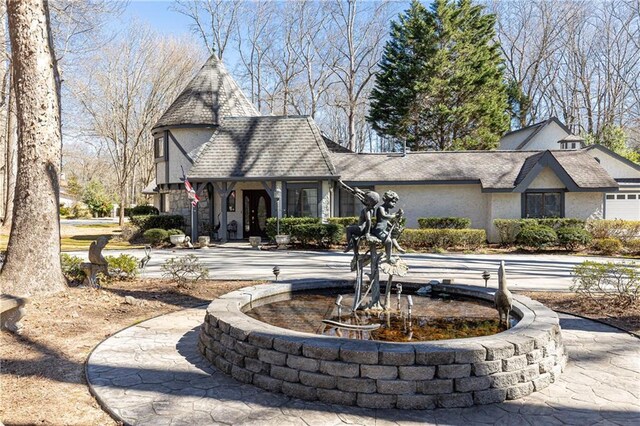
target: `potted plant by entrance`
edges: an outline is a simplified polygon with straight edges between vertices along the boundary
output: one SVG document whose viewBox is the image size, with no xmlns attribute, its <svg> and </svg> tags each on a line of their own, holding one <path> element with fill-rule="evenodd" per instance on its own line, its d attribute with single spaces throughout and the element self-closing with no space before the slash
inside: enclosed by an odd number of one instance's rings
<svg viewBox="0 0 640 426">
<path fill-rule="evenodd" d="M 275 238 L 278 250 L 279 249 L 286 249 L 287 247 L 290 243 L 290 235 L 286 234 L 279 234 L 281 235 L 276 235 Z"/>
</svg>

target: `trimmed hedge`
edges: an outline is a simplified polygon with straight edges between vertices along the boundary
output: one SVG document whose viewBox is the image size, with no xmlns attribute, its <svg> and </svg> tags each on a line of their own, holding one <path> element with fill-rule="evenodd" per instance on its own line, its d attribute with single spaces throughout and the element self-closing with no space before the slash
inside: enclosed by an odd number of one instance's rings
<svg viewBox="0 0 640 426">
<path fill-rule="evenodd" d="M 580 227 L 561 227 L 556 231 L 559 244 L 565 247 L 567 250 L 574 251 L 582 246 L 586 246 L 591 242 L 592 238 L 591 234 L 585 229 Z"/>
<path fill-rule="evenodd" d="M 149 205 L 140 205 L 130 208 L 125 208 L 125 216 L 131 217 L 136 216 L 159 215 L 159 211 L 156 207 Z"/>
<path fill-rule="evenodd" d="M 180 215 L 146 215 L 142 216 L 134 216 L 130 218 L 130 222 L 144 232 L 144 231 L 155 228 L 167 230 L 172 229 L 179 229 L 185 227 L 185 222 L 184 217 Z"/>
<path fill-rule="evenodd" d="M 592 234 L 595 239 L 614 238 L 619 240 L 624 244 L 625 244 L 634 239 L 640 238 L 640 221 L 618 220 L 595 220 L 591 221 L 588 221 L 586 225 L 587 230 Z"/>
<path fill-rule="evenodd" d="M 308 224 L 321 224 L 320 218 L 306 217 L 284 217 L 280 219 L 280 234 L 285 234 L 292 235 L 292 227 L 297 225 Z M 266 231 L 267 235 L 271 240 L 275 240 L 275 236 L 277 231 L 277 219 L 274 217 L 267 219 L 266 226 Z"/>
<path fill-rule="evenodd" d="M 347 227 L 351 225 L 357 225 L 359 222 L 359 218 L 358 216 L 354 216 L 352 217 L 334 217 L 328 218 L 328 223 L 338 224 Z"/>
<path fill-rule="evenodd" d="M 342 237 L 344 233 L 344 228 L 341 224 L 329 223 L 325 224 L 319 223 L 306 223 L 292 226 L 290 235 L 292 240 L 306 246 L 311 246 L 326 247 L 340 243 Z"/>
<path fill-rule="evenodd" d="M 572 218 L 544 218 L 538 219 L 528 218 L 526 219 L 496 219 L 492 222 L 498 231 L 501 244 L 512 244 L 516 242 L 516 237 L 524 226 L 540 225 L 549 227 L 555 230 L 564 227 L 576 227 L 585 228 L 585 221 L 580 219 Z"/>
<path fill-rule="evenodd" d="M 455 248 L 474 249 L 486 244 L 486 232 L 482 229 L 405 229 L 398 241 L 407 248 L 416 249 L 427 248 L 431 249 L 436 248 L 444 248 L 442 249 Z"/>
<path fill-rule="evenodd" d="M 418 224 L 421 229 L 469 229 L 471 226 L 471 219 L 467 218 L 459 217 L 422 217 L 418 219 Z"/>
<path fill-rule="evenodd" d="M 160 245 L 163 241 L 167 240 L 169 235 L 167 231 L 163 229 L 156 228 L 152 228 L 145 231 L 143 234 L 144 237 L 147 242 L 153 245 Z"/>
<path fill-rule="evenodd" d="M 553 245 L 556 243 L 558 238 L 556 233 L 551 227 L 543 225 L 530 225 L 526 226 L 523 226 L 516 237 L 516 242 L 521 245 L 538 249 L 542 248 L 546 246 Z"/>
</svg>

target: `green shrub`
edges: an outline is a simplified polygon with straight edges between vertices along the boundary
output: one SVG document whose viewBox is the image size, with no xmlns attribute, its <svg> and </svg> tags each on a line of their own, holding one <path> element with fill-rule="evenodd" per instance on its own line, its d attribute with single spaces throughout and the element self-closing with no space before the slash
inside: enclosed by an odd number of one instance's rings
<svg viewBox="0 0 640 426">
<path fill-rule="evenodd" d="M 136 216 L 159 215 L 159 211 L 156 207 L 149 205 L 138 205 L 131 208 L 125 208 L 125 216 L 131 217 Z"/>
<path fill-rule="evenodd" d="M 105 256 L 106 261 L 107 260 L 110 278 L 119 280 L 135 278 L 138 274 L 139 270 L 138 268 L 139 264 L 139 260 L 134 256 L 122 253 L 118 256 Z"/>
<path fill-rule="evenodd" d="M 405 229 L 401 235 L 399 241 L 404 247 L 414 249 L 429 248 L 427 249 L 440 248 L 455 248 L 474 249 L 486 244 L 486 232 L 482 229 Z"/>
<path fill-rule="evenodd" d="M 144 216 L 134 216 L 130 218 L 130 222 L 134 225 L 138 227 L 141 231 L 145 231 L 149 229 L 157 228 L 166 230 L 183 228 L 185 224 L 184 216 L 178 215 L 146 215 Z"/>
<path fill-rule="evenodd" d="M 80 283 L 85 279 L 85 274 L 80 265 L 83 263 L 82 258 L 64 253 L 61 253 L 60 258 L 63 275 L 64 275 L 68 282 L 73 283 Z"/>
<path fill-rule="evenodd" d="M 571 218 L 526 218 L 524 219 L 496 219 L 492 222 L 498 231 L 501 245 L 516 243 L 516 239 L 522 228 L 526 226 L 531 226 L 540 225 L 549 227 L 555 230 L 565 227 L 576 227 L 585 228 L 585 221 L 581 219 Z"/>
<path fill-rule="evenodd" d="M 144 238 L 149 244 L 156 245 L 160 244 L 168 238 L 168 233 L 166 230 L 157 228 L 147 229 L 143 234 Z"/>
<path fill-rule="evenodd" d="M 624 248 L 626 253 L 634 255 L 636 255 L 640 254 L 640 238 L 635 238 L 637 239 L 632 239 L 628 241 Z"/>
<path fill-rule="evenodd" d="M 186 234 L 180 229 L 168 229 L 167 232 L 168 236 L 175 235 L 182 235 Z"/>
<path fill-rule="evenodd" d="M 341 225 L 345 227 L 359 223 L 359 217 L 357 216 L 354 216 L 350 217 L 334 217 L 328 218 L 328 223 L 332 223 Z"/>
<path fill-rule="evenodd" d="M 616 220 L 595 220 L 591 221 L 588 221 L 586 226 L 595 239 L 614 238 L 618 239 L 624 244 L 633 239 L 637 239 L 640 234 L 640 221 Z"/>
<path fill-rule="evenodd" d="M 285 217 L 280 219 L 280 234 L 285 234 L 292 235 L 291 230 L 293 226 L 304 224 L 320 224 L 320 218 L 304 217 Z M 276 218 L 272 217 L 267 219 L 266 226 L 266 232 L 268 237 L 274 241 L 277 230 L 277 222 Z"/>
<path fill-rule="evenodd" d="M 79 219 L 84 218 L 88 218 L 92 217 L 91 212 L 87 206 L 83 203 L 79 202 L 73 205 L 70 210 L 70 214 L 69 217 L 72 218 Z"/>
<path fill-rule="evenodd" d="M 99 217 L 103 217 L 109 215 L 113 207 L 113 197 L 109 194 L 107 192 L 101 181 L 92 179 L 86 186 L 82 195 L 82 200 L 87 206 L 93 215 Z"/>
<path fill-rule="evenodd" d="M 640 274 L 638 270 L 638 265 L 634 263 L 624 263 L 612 262 L 602 263 L 591 261 L 586 261 L 581 264 L 574 267 L 574 285 L 570 288 L 577 293 L 579 297 L 587 298 L 602 306 L 609 306 L 610 302 L 610 297 L 613 297 L 615 303 L 625 306 L 635 303 L 638 299 L 640 295 Z"/>
<path fill-rule="evenodd" d="M 619 239 L 615 238 L 597 238 L 592 241 L 591 245 L 591 249 L 602 253 L 606 255 L 618 253 L 622 251 L 623 247 L 622 243 Z"/>
<path fill-rule="evenodd" d="M 583 228 L 579 227 L 562 227 L 557 230 L 558 243 L 563 246 L 568 250 L 574 251 L 582 246 L 586 246 L 591 242 L 592 238 L 591 234 Z"/>
<path fill-rule="evenodd" d="M 470 228 L 471 224 L 471 219 L 467 218 L 457 217 L 428 217 L 424 218 L 418 218 L 418 224 L 421 229 L 466 229 Z"/>
<path fill-rule="evenodd" d="M 547 246 L 555 244 L 557 240 L 557 234 L 552 228 L 544 225 L 529 225 L 527 226 L 523 226 L 516 237 L 516 242 L 520 245 L 537 249 L 540 249 Z"/>
<path fill-rule="evenodd" d="M 61 204 L 59 207 L 59 212 L 60 216 L 65 217 L 70 216 L 71 214 L 71 208 Z"/>
<path fill-rule="evenodd" d="M 208 269 L 205 267 L 199 264 L 198 258 L 194 254 L 189 254 L 185 256 L 170 258 L 161 266 L 163 272 L 163 276 L 177 281 L 179 287 L 190 287 L 192 282 L 196 282 L 201 279 L 206 279 L 208 276 Z"/>
<path fill-rule="evenodd" d="M 344 229 L 342 225 L 331 223 L 324 224 L 320 223 L 307 223 L 292 226 L 290 234 L 293 241 L 297 242 L 305 246 L 310 246 L 325 247 L 340 243 L 342 237 L 344 233 Z"/>
</svg>

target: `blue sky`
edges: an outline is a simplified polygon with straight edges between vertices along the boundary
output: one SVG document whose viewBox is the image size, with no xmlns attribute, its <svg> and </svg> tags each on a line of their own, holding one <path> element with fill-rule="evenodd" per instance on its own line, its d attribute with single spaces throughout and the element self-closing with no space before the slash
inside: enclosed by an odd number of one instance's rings
<svg viewBox="0 0 640 426">
<path fill-rule="evenodd" d="M 155 29 L 166 34 L 182 35 L 190 33 L 190 26 L 191 22 L 189 18 L 170 9 L 173 2 L 169 0 L 130 0 L 126 10 L 121 19 L 126 21 L 136 19 L 142 22 L 146 22 Z"/>
</svg>

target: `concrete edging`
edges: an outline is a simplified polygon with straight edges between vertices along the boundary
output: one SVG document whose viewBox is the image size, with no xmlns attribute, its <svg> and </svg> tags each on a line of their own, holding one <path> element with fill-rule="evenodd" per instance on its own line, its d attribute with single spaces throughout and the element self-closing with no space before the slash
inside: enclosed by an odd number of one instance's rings
<svg viewBox="0 0 640 426">
<path fill-rule="evenodd" d="M 349 282 L 308 280 L 299 282 L 285 282 L 248 287 L 228 293 L 215 300 L 208 306 L 198 345 L 200 352 L 217 368 L 241 382 L 253 384 L 263 389 L 307 400 L 318 400 L 329 403 L 374 408 L 422 409 L 462 407 L 500 402 L 509 399 L 517 399 L 545 388 L 555 381 L 563 370 L 567 359 L 557 315 L 543 305 L 524 296 L 514 295 L 513 310 L 522 318 L 515 327 L 497 335 L 472 338 L 410 343 L 394 343 L 363 341 L 311 334 L 289 330 L 263 323 L 244 314 L 244 310 L 254 302 L 265 297 L 312 289 L 346 287 Z M 479 287 L 455 285 L 437 285 L 433 290 L 493 300 L 493 291 Z"/>
</svg>

